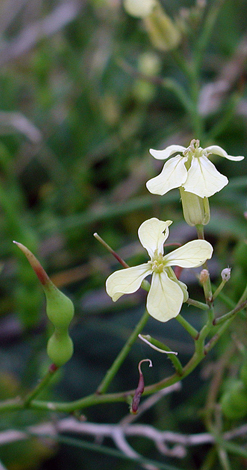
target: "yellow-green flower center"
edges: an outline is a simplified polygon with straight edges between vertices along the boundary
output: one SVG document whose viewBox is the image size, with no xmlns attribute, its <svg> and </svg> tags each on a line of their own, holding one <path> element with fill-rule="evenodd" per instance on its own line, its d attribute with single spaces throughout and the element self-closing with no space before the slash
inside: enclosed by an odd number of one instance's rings
<svg viewBox="0 0 247 470">
<path fill-rule="evenodd" d="M 158 273 L 160 273 L 164 271 L 165 263 L 165 256 L 164 256 L 161 254 L 157 254 L 155 253 L 153 258 L 152 259 L 149 263 L 153 272 Z"/>
<path fill-rule="evenodd" d="M 190 143 L 189 147 L 183 151 L 183 156 L 187 158 L 186 166 L 187 170 L 190 168 L 191 164 L 192 157 L 196 158 L 200 158 L 204 153 L 204 149 L 200 147 L 200 141 L 196 139 L 193 139 Z"/>
</svg>

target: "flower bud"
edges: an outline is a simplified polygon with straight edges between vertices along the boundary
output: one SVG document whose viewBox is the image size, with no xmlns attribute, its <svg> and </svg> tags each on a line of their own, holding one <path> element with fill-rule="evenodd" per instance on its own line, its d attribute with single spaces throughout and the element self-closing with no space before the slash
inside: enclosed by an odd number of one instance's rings
<svg viewBox="0 0 247 470">
<path fill-rule="evenodd" d="M 162 51 L 166 51 L 171 50 L 177 47 L 181 39 L 181 35 L 179 30 L 172 20 L 165 12 L 161 6 L 157 3 L 153 9 L 150 15 L 144 17 L 144 22 L 151 41 L 154 47 Z"/>
<path fill-rule="evenodd" d="M 207 197 L 202 198 L 193 193 L 185 191 L 183 187 L 180 187 L 180 192 L 182 204 L 184 218 L 187 224 L 191 226 L 202 225 L 207 225 L 210 220 L 210 211 L 209 202 Z"/>
<path fill-rule="evenodd" d="M 208 281 L 209 277 L 209 273 L 207 269 L 204 269 L 200 272 L 199 277 L 199 281 L 202 285 L 206 283 Z"/>
<path fill-rule="evenodd" d="M 226 282 L 230 279 L 231 275 L 231 268 L 224 268 L 221 272 L 222 281 Z"/>
</svg>

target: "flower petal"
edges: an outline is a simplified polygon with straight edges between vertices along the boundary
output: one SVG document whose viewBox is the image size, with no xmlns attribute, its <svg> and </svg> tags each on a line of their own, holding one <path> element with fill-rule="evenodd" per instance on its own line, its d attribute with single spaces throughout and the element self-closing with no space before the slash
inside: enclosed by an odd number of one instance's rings
<svg viewBox="0 0 247 470">
<path fill-rule="evenodd" d="M 175 317 L 179 314 L 183 301 L 183 294 L 182 290 L 177 283 L 168 278 L 166 271 L 159 274 L 153 273 L 151 285 L 150 290 L 148 294 L 147 301 L 147 310 L 150 315 L 154 317 L 157 321 L 165 322 Z"/>
<path fill-rule="evenodd" d="M 211 258 L 213 250 L 213 248 L 210 243 L 204 240 L 193 240 L 178 248 L 173 251 L 165 256 L 166 266 L 178 266 L 184 268 L 191 268 L 201 266 L 206 260 Z"/>
<path fill-rule="evenodd" d="M 233 161 L 240 161 L 244 159 L 244 156 L 232 156 L 228 155 L 226 151 L 219 146 L 215 145 L 211 146 L 210 146 L 204 149 L 207 153 L 208 154 L 213 154 L 218 155 Z"/>
<path fill-rule="evenodd" d="M 186 181 L 187 175 L 187 171 L 185 165 L 187 158 L 182 156 L 175 156 L 165 163 L 164 167 L 159 175 L 149 180 L 146 184 L 147 188 L 150 192 L 154 194 L 163 195 L 172 189 L 179 187 Z"/>
<path fill-rule="evenodd" d="M 157 159 L 163 160 L 169 158 L 172 154 L 177 153 L 183 152 L 186 148 L 182 146 L 178 145 L 171 145 L 166 148 L 162 150 L 158 150 L 150 149 L 149 151 L 152 156 Z"/>
<path fill-rule="evenodd" d="M 153 258 L 155 250 L 159 254 L 163 254 L 163 245 L 169 234 L 169 230 L 168 227 L 173 223 L 170 220 L 166 221 L 162 221 L 156 218 L 152 218 L 143 222 L 139 228 L 138 233 L 139 238 L 141 243 L 148 253 L 151 259 Z"/>
<path fill-rule="evenodd" d="M 128 268 L 115 272 L 108 277 L 106 281 L 106 290 L 107 294 L 111 297 L 114 302 L 118 300 L 122 295 L 132 293 L 138 290 L 143 280 L 146 276 L 152 272 L 148 263 Z"/>
<path fill-rule="evenodd" d="M 127 13 L 134 17 L 138 17 L 143 18 L 150 15 L 155 6 L 155 0 L 145 0 L 147 1 L 139 0 L 124 0 L 123 5 Z"/>
<path fill-rule="evenodd" d="M 188 170 L 188 174 L 187 179 L 183 186 L 186 191 L 193 193 L 201 197 L 209 197 L 222 189 L 228 183 L 228 179 L 223 175 L 219 173 L 211 161 L 205 156 L 202 156 L 198 158 L 192 158 L 191 168 Z"/>
</svg>

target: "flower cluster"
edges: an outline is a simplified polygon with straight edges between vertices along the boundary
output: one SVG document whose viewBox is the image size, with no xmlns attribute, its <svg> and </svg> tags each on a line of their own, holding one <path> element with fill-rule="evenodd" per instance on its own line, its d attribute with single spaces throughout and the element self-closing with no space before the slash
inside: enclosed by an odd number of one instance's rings
<svg viewBox="0 0 247 470">
<path fill-rule="evenodd" d="M 169 234 L 169 227 L 173 221 L 162 221 L 156 218 L 152 218 L 143 222 L 139 228 L 138 235 L 141 243 L 151 257 L 149 262 L 115 272 L 109 276 L 106 282 L 106 291 L 113 301 L 117 301 L 123 294 L 130 294 L 138 290 L 141 286 L 143 281 L 148 275 L 152 275 L 151 284 L 147 298 L 147 312 L 158 321 L 165 322 L 175 317 L 179 314 L 183 302 L 187 301 L 188 297 L 187 286 L 177 279 L 171 266 L 178 266 L 182 268 L 193 268 L 203 265 L 205 261 L 211 258 L 213 250 L 211 244 L 204 240 L 193 240 L 165 255 L 164 254 L 164 244 Z M 171 159 L 166 162 L 161 173 L 147 182 L 147 189 L 154 194 L 163 195 L 173 188 L 179 188 L 181 196 L 185 220 L 189 225 L 206 224 L 210 218 L 208 198 L 220 190 L 228 183 L 228 179 L 223 175 L 219 173 L 208 157 L 213 154 L 235 161 L 243 160 L 242 156 L 233 157 L 228 155 L 221 147 L 214 145 L 204 149 L 200 147 L 199 141 L 193 139 L 188 148 L 178 145 L 172 145 L 163 150 L 150 150 L 151 155 L 158 159 L 167 159 L 175 154 Z"/>
</svg>

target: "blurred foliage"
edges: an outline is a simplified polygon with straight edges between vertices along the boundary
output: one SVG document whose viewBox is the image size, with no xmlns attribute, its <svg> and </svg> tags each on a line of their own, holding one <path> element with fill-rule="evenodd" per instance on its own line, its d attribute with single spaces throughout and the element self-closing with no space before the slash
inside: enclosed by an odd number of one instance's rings
<svg viewBox="0 0 247 470">
<path fill-rule="evenodd" d="M 149 156 L 148 148 L 162 148 L 173 143 L 187 146 L 190 140 L 197 137 L 190 117 L 173 92 L 154 80 L 147 70 L 150 64 L 155 76 L 175 79 L 186 89 L 188 84 L 177 64 L 176 53 L 154 51 L 141 21 L 127 16 L 119 0 L 52 0 L 1 0 L 0 7 L 0 225 L 2 270 L 0 287 L 1 343 L 0 351 L 1 365 L 0 393 L 2 399 L 20 394 L 34 385 L 49 365 L 45 353 L 47 332 L 42 292 L 30 267 L 11 240 L 16 240 L 24 244 L 38 256 L 56 285 L 64 290 L 75 301 L 76 315 L 71 331 L 75 346 L 75 356 L 64 368 L 57 383 L 45 393 L 52 399 L 74 400 L 94 391 L 139 319 L 144 306 L 145 294 L 141 292 L 113 304 L 104 291 L 105 279 L 117 265 L 92 236 L 96 230 L 131 265 L 146 259 L 136 236 L 139 225 L 151 215 L 174 221 L 171 231 L 172 241 L 180 243 L 196 237 L 196 231 L 181 221 L 181 209 L 177 190 L 157 199 L 146 191 L 145 182 L 162 167 Z M 237 49 L 246 38 L 247 1 L 242 0 L 221 1 L 220 11 L 202 62 L 199 89 L 221 79 L 223 68 L 228 64 L 234 68 L 236 76 L 222 97 L 215 94 L 216 107 L 204 116 L 204 143 L 220 144 L 230 155 L 247 155 L 247 133 L 246 54 Z M 139 420 L 160 428 L 189 434 L 204 431 L 203 410 L 215 385 L 217 370 L 225 377 L 237 378 L 243 358 L 241 351 L 247 347 L 246 317 L 239 314 L 238 319 L 198 370 L 183 382 L 182 391 L 163 399 Z M 230 183 L 222 192 L 211 198 L 212 218 L 206 229 L 206 237 L 215 246 L 216 260 L 211 265 L 212 278 L 216 284 L 222 267 L 235 265 L 227 292 L 229 299 L 237 300 L 247 282 L 246 223 L 243 214 L 246 209 L 247 164 L 245 160 L 238 163 L 217 159 L 217 168 L 229 177 Z M 66 445 L 44 445 L 40 440 L 30 440 L 0 447 L 0 458 L 8 470 L 75 469 L 95 469 L 99 464 L 99 454 Z M 158 381 L 173 371 L 168 359 L 138 343 L 134 347 L 111 386 L 111 392 L 136 387 L 138 362 L 148 354 L 154 364 L 152 371 L 146 371 L 146 383 Z M 163 325 L 150 318 L 146 331 L 177 350 L 182 364 L 190 357 L 192 346 L 185 332 L 175 320 Z M 182 468 L 207 470 L 219 468 L 216 450 L 204 447 L 190 449 L 183 463 L 162 456 L 162 462 Z M 125 404 L 112 404 L 86 410 L 87 419 L 97 422 L 117 422 L 129 412 Z M 0 429 L 17 428 L 48 419 L 47 414 L 29 411 L 1 416 Z M 162 0 L 167 13 L 176 20 L 195 4 L 193 0 Z M 192 32 L 180 48 L 194 67 L 190 47 L 202 28 L 203 20 L 198 22 L 193 17 L 187 23 Z M 115 470 L 139 468 L 136 463 L 100 455 L 100 470 L 113 466 Z M 131 442 L 138 451 L 149 459 L 160 460 L 160 455 L 148 441 L 136 437 Z M 182 311 L 195 327 L 202 325 L 204 314 L 186 305 Z M 247 458 L 232 453 L 232 466 L 235 470 L 247 468 Z M 187 279 L 191 296 L 200 296 L 193 277 Z M 225 313 L 224 293 L 218 313 Z M 219 1 L 207 1 L 206 11 Z M 61 17 L 59 9 L 67 5 Z"/>
</svg>

